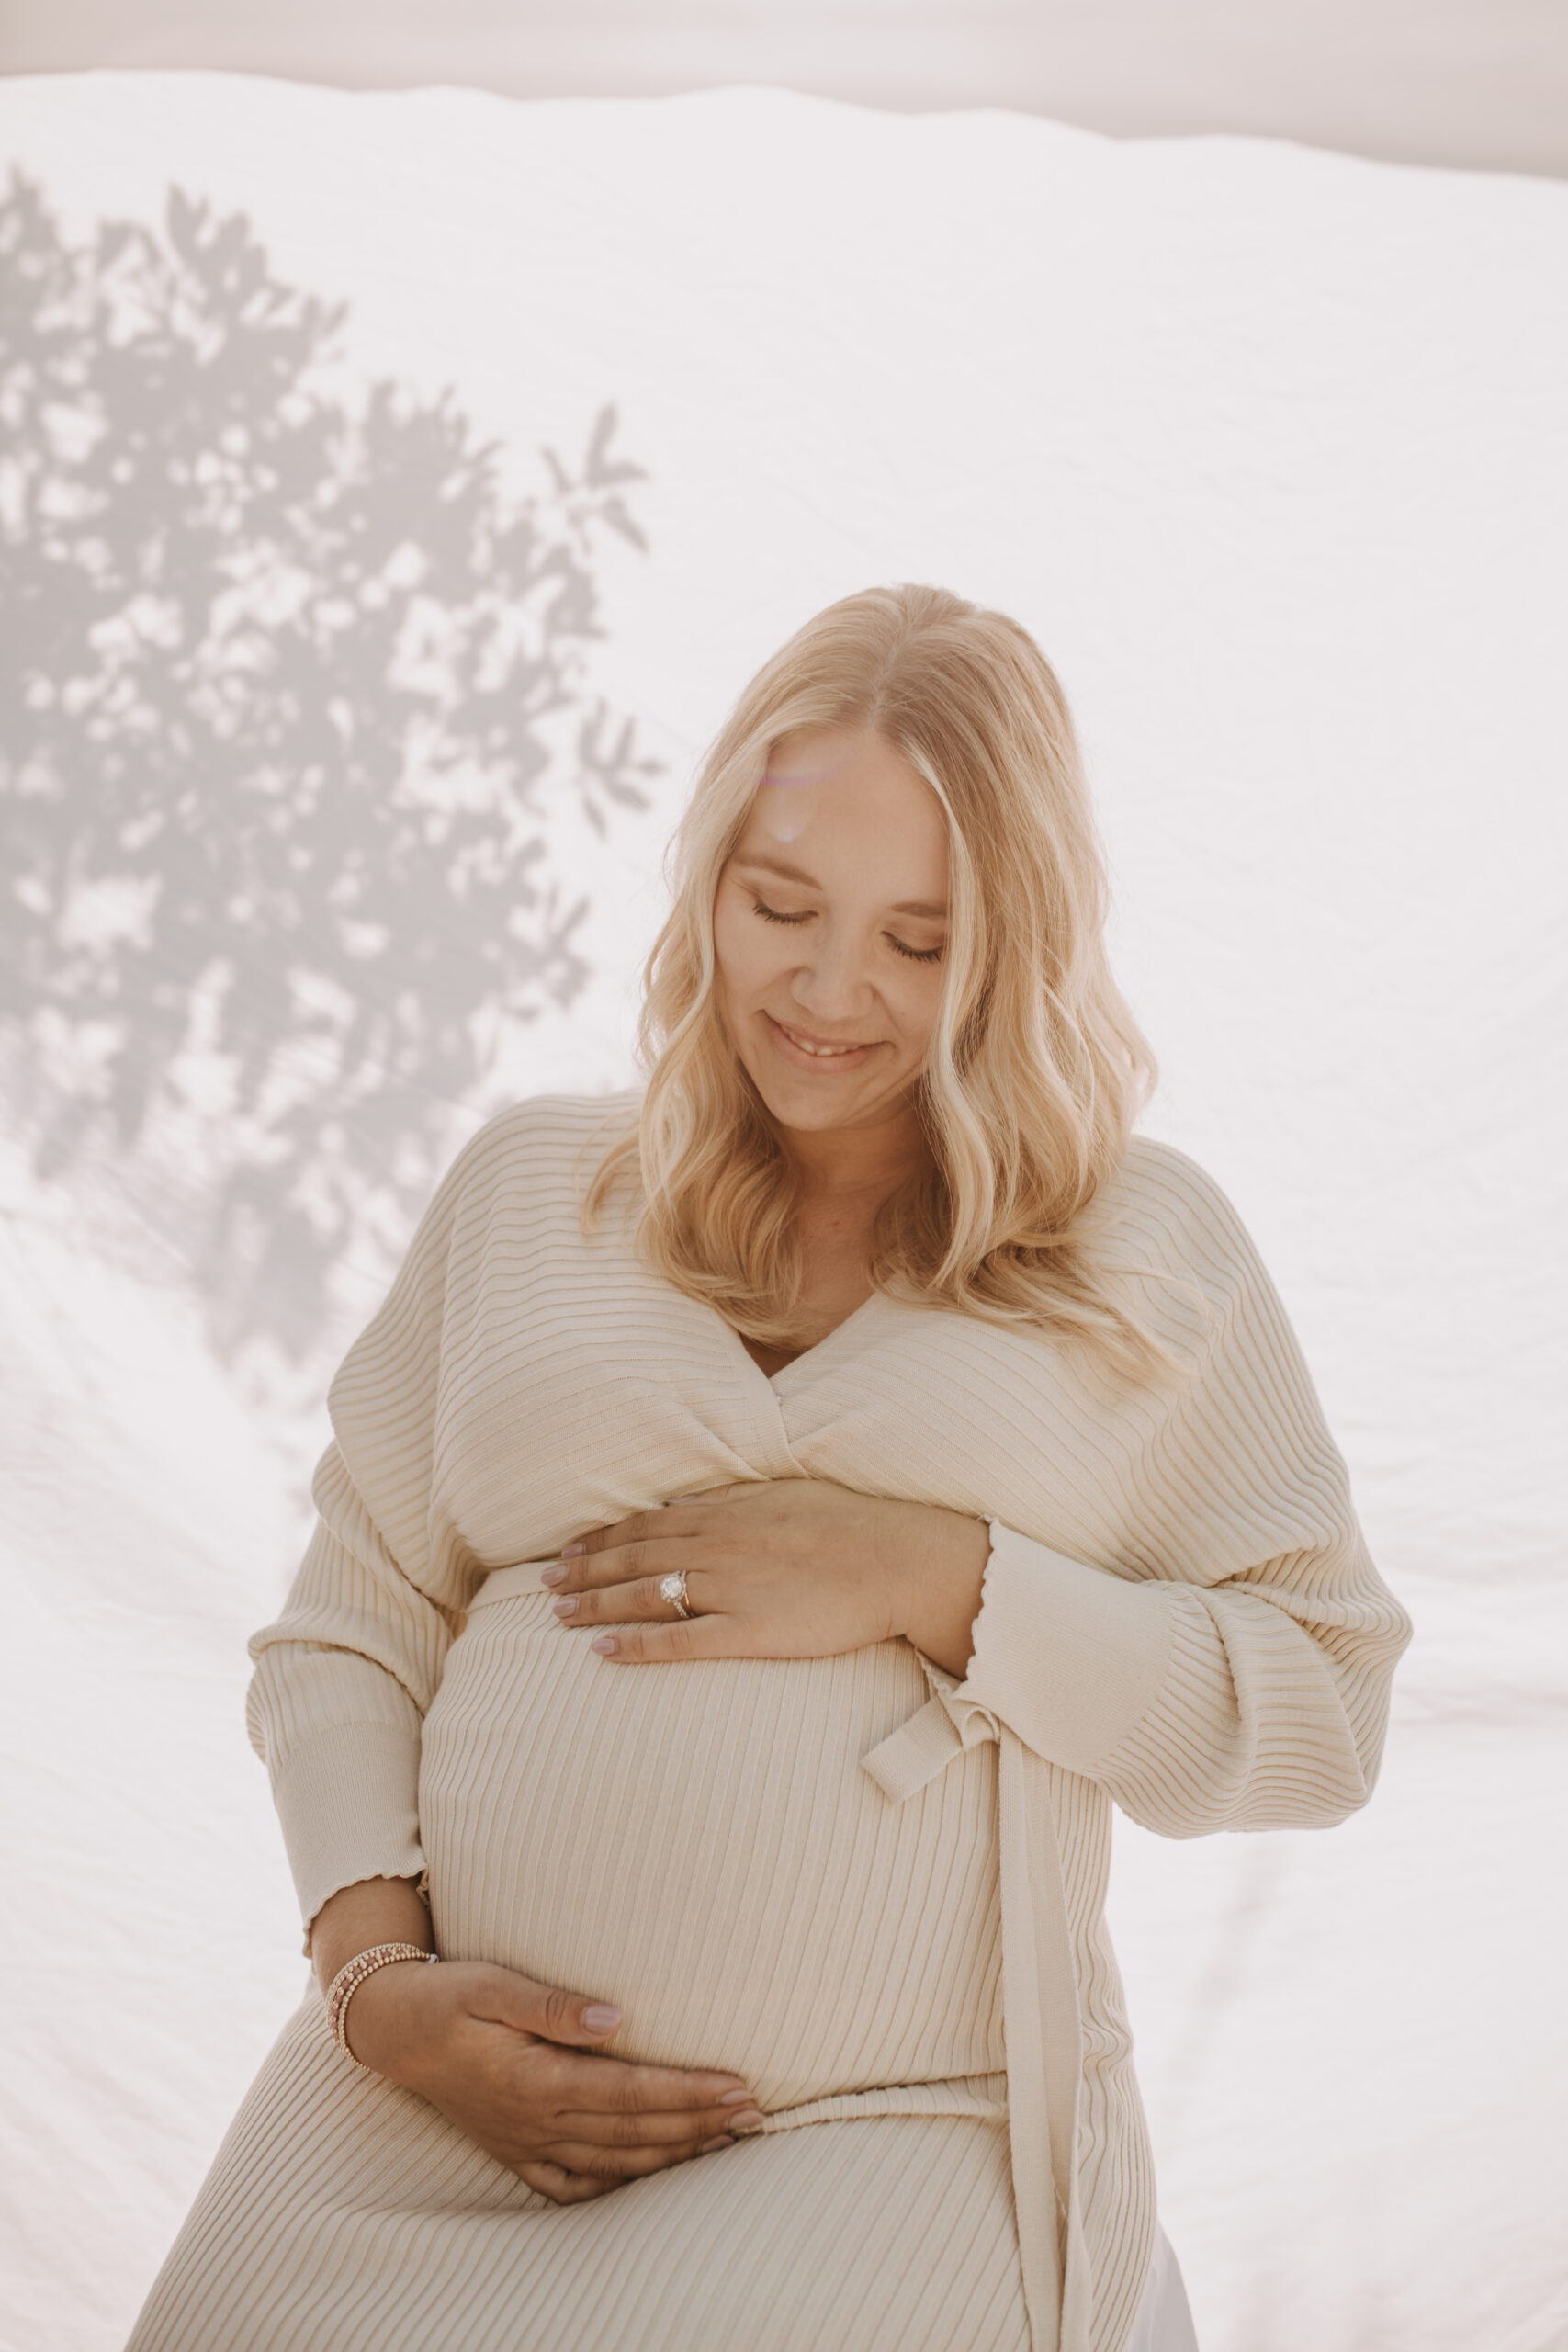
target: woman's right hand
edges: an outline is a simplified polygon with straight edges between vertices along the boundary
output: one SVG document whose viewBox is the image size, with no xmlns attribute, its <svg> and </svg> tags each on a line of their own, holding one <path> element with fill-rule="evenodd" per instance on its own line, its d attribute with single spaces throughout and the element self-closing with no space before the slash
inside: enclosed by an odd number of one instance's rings
<svg viewBox="0 0 1568 2352">
<path fill-rule="evenodd" d="M 407 1962 L 381 1967 L 352 1996 L 345 2029 L 352 2051 L 361 2063 L 423 2097 L 532 2188 L 561 2204 L 579 2201 L 728 2143 L 734 2130 L 755 2130 L 762 2120 L 746 2084 L 737 2075 L 635 2064 L 601 2052 L 620 2021 L 615 2010 L 494 1964 Z"/>
</svg>

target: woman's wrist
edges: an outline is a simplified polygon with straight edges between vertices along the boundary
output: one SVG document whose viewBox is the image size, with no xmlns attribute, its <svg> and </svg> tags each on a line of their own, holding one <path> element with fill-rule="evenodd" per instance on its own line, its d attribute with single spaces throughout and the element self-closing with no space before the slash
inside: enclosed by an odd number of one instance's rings
<svg viewBox="0 0 1568 2352">
<path fill-rule="evenodd" d="M 319 1985 L 324 1995 L 341 1970 L 361 1952 L 377 1944 L 409 1943 L 427 1951 L 434 1948 L 430 1915 L 412 1880 L 377 1878 L 357 1882 L 334 1893 L 317 1913 L 310 1927 L 310 1952 Z"/>
<path fill-rule="evenodd" d="M 415 1964 L 426 1967 L 439 1964 L 437 1954 L 403 1940 L 374 1945 L 347 1962 L 333 1980 L 326 1996 L 328 2028 L 339 2048 L 356 2064 L 362 2064 L 348 2035 L 349 2013 L 356 1994 L 378 1974 L 390 1967 Z"/>
<path fill-rule="evenodd" d="M 355 1992 L 344 2024 L 351 2055 L 366 2069 L 412 2088 L 422 2045 L 421 2018 L 429 2014 L 421 2006 L 433 1996 L 430 1979 L 445 1973 L 425 1963 L 409 1959 L 384 1966 L 364 1980 Z"/>
<path fill-rule="evenodd" d="M 961 1679 L 965 1676 L 973 1653 L 972 1630 L 981 1605 L 984 1577 L 989 1553 L 989 1523 L 940 1507 L 900 1506 L 919 1515 L 915 1542 L 908 1542 L 908 1529 L 896 1530 L 901 1599 L 897 1631 L 934 1663 Z"/>
</svg>

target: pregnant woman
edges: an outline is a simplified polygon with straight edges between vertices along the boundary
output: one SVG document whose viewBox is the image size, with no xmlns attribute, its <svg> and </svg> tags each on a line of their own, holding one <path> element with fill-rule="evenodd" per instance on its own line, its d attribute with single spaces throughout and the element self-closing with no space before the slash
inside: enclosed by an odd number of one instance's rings
<svg viewBox="0 0 1568 2352">
<path fill-rule="evenodd" d="M 387 1301 L 336 1376 L 315 1534 L 281 1620 L 255 1637 L 252 1733 L 270 1769 L 319 1983 L 266 2060 L 147 2302 L 132 2352 L 1191 2352 L 1185 2294 L 1162 2232 L 1117 1968 L 1103 1920 L 1112 1804 L 1165 1834 L 1335 1823 L 1369 1798 L 1407 1621 L 1367 1559 L 1337 1454 L 1279 1301 L 1233 1209 L 1190 1160 L 1131 1134 L 1153 1064 L 1104 960 L 1102 871 L 1070 719 L 1053 673 L 1021 628 L 938 590 L 905 588 L 852 596 L 806 626 L 749 687 L 705 763 L 682 831 L 677 901 L 649 962 L 641 1095 L 528 1101 L 489 1123 L 443 1182 Z"/>
</svg>

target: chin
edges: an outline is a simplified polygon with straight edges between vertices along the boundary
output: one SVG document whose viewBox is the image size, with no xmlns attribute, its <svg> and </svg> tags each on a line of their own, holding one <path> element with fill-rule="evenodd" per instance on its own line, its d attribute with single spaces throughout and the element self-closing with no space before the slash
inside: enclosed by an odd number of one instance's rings
<svg viewBox="0 0 1568 2352">
<path fill-rule="evenodd" d="M 770 1072 L 765 1080 L 748 1057 L 742 1057 L 743 1066 L 767 1115 L 778 1126 L 811 1131 L 825 1130 L 841 1123 L 849 1105 L 832 1105 L 825 1102 L 810 1080 L 791 1084 L 786 1073 L 782 1081 L 776 1072 Z"/>
<path fill-rule="evenodd" d="M 770 1114 L 779 1126 L 805 1133 L 828 1132 L 853 1122 L 859 1106 L 849 1103 L 828 1105 L 817 1101 L 782 1097 L 766 1102 Z"/>
<path fill-rule="evenodd" d="M 795 1084 L 772 1082 L 764 1086 L 752 1071 L 753 1083 L 770 1118 L 778 1128 L 804 1134 L 825 1134 L 838 1129 L 875 1125 L 897 1114 L 902 1106 L 897 1097 L 880 1092 L 871 1098 L 845 1088 L 828 1089 L 807 1078 Z"/>
<path fill-rule="evenodd" d="M 771 1076 L 766 1083 L 755 1069 L 748 1065 L 748 1074 L 765 1111 L 776 1124 L 792 1126 L 814 1126 L 832 1123 L 836 1115 L 819 1102 L 812 1102 L 809 1082 L 797 1086 L 779 1082 Z"/>
</svg>

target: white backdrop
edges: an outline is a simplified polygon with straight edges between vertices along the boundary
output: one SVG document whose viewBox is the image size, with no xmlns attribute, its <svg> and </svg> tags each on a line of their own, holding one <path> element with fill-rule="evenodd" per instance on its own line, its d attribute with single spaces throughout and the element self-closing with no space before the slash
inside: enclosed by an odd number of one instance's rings
<svg viewBox="0 0 1568 2352">
<path fill-rule="evenodd" d="M 1112 859 L 1119 969 L 1166 1069 L 1149 1125 L 1210 1166 L 1249 1221 L 1293 1314 L 1351 1470 L 1374 1555 L 1416 1617 L 1382 1783 L 1369 1812 L 1332 1833 L 1162 1843 L 1121 1823 L 1113 1904 L 1171 2232 L 1207 2352 L 1551 2352 L 1568 2345 L 1560 1797 L 1568 1754 L 1563 1566 L 1562 647 L 1568 640 L 1568 187 L 1394 168 L 1251 140 L 1114 141 L 1004 113 L 903 119 L 756 90 L 659 102 L 516 104 L 449 91 L 371 98 L 208 75 L 90 75 L 0 83 L 0 145 L 72 227 L 161 217 L 169 181 L 248 217 L 288 281 L 347 303 L 346 368 L 456 396 L 521 480 L 615 401 L 649 548 L 606 555 L 594 680 L 667 763 L 648 811 L 616 810 L 604 841 L 567 805 L 554 811 L 557 862 L 589 891 L 587 991 L 513 1040 L 503 1075 L 513 1091 L 625 1083 L 637 967 L 659 914 L 659 857 L 696 752 L 756 662 L 818 605 L 873 580 L 933 579 L 1013 613 L 1039 636 L 1077 712 Z M 263 1781 L 241 1728 L 244 1634 L 272 1612 L 299 1549 L 302 1467 L 321 1438 L 321 1360 L 264 1389 L 213 1354 L 197 1282 L 165 1241 L 137 1258 L 109 1161 L 46 1181 L 14 1139 L 3 1172 L 5 1745 L 12 2054 L 3 2096 L 5 2352 L 106 2352 L 120 2339 L 227 2118 L 300 1983 L 297 1927 Z M 374 1300 L 370 1273 L 338 1300 L 334 1346 Z"/>
</svg>

